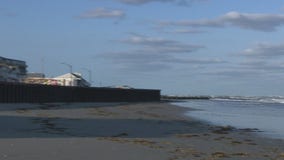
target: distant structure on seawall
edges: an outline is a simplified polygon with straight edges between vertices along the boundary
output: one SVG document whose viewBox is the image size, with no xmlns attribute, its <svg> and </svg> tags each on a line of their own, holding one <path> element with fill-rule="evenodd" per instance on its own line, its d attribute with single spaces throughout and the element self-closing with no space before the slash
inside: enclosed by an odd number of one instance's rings
<svg viewBox="0 0 284 160">
<path fill-rule="evenodd" d="M 26 76 L 27 72 L 27 66 L 25 61 L 18 60 L 6 58 L 0 56 L 0 82 L 21 82 L 24 77 Z"/>
<path fill-rule="evenodd" d="M 170 95 L 163 95 L 160 97 L 164 100 L 183 100 L 198 99 L 207 99 L 205 100 L 210 99 L 213 97 L 209 96 L 184 96 Z"/>
</svg>

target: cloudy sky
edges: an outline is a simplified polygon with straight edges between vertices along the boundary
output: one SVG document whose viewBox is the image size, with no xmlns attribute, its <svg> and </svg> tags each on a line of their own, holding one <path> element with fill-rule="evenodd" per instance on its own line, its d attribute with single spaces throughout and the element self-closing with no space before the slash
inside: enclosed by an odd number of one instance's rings
<svg viewBox="0 0 284 160">
<path fill-rule="evenodd" d="M 0 56 L 27 61 L 29 72 L 45 72 L 47 76 L 52 77 L 69 72 L 69 68 L 61 62 L 71 64 L 74 71 L 82 73 L 88 79 L 88 70 L 92 71 L 93 86 L 128 85 L 137 88 L 150 88 L 161 89 L 163 94 L 192 95 L 284 95 L 284 1 L 273 0 L 125 0 L 6 0 L 0 0 Z"/>
</svg>

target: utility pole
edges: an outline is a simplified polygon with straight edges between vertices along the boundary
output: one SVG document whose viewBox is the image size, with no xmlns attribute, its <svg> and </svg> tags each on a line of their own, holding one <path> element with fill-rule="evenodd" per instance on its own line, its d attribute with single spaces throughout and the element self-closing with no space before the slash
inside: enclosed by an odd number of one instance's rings
<svg viewBox="0 0 284 160">
<path fill-rule="evenodd" d="M 45 69 L 45 65 L 44 67 L 45 63 L 45 59 L 43 58 L 41 58 L 41 73 L 43 73 L 44 75 Z"/>
<path fill-rule="evenodd" d="M 86 68 L 82 68 L 82 69 L 87 71 L 88 72 L 89 80 L 90 85 L 92 86 L 92 71 Z"/>
<path fill-rule="evenodd" d="M 67 66 L 68 66 L 70 70 L 70 86 L 73 86 L 72 75 L 73 71 L 72 70 L 72 65 L 64 62 L 60 63 Z"/>
<path fill-rule="evenodd" d="M 68 66 L 70 70 L 70 74 L 74 73 L 73 72 L 72 69 L 72 65 L 67 63 L 62 62 L 61 64 Z"/>
</svg>

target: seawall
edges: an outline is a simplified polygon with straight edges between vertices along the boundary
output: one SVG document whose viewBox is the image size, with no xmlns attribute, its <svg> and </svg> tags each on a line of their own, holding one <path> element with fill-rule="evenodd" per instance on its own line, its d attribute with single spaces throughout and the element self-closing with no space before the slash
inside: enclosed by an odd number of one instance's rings
<svg viewBox="0 0 284 160">
<path fill-rule="evenodd" d="M 79 87 L 61 86 L 39 85 L 33 84 L 11 83 L 6 83 L 0 82 L 0 103 L 33 103 L 56 102 L 147 102 L 160 101 L 160 90 L 142 89 L 121 89 L 115 88 L 93 87 Z"/>
</svg>

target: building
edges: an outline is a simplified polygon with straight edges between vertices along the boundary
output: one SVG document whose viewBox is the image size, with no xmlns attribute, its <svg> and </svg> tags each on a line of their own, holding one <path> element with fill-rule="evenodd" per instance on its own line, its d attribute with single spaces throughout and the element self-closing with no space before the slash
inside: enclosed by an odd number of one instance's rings
<svg viewBox="0 0 284 160">
<path fill-rule="evenodd" d="M 60 85 L 60 82 L 58 80 L 51 78 L 46 78 L 44 74 L 42 73 L 27 73 L 27 75 L 22 81 L 23 83 L 34 84 L 52 85 Z"/>
<path fill-rule="evenodd" d="M 68 73 L 57 77 L 51 78 L 47 78 L 43 75 L 45 74 L 37 73 L 29 73 L 25 78 L 23 81 L 24 83 L 33 84 L 53 85 L 64 86 L 72 86 L 89 87 L 90 85 L 91 84 L 84 79 L 83 79 L 80 73 Z"/>
<path fill-rule="evenodd" d="M 91 84 L 84 79 L 80 73 L 68 73 L 54 78 L 52 79 L 57 80 L 58 84 L 62 86 L 76 86 L 85 87 L 89 87 Z"/>
<path fill-rule="evenodd" d="M 27 71 L 27 66 L 25 61 L 16 60 L 12 59 L 4 58 L 5 57 L 0 57 L 0 81 L 5 82 L 21 82 L 24 76 L 26 75 Z"/>
<path fill-rule="evenodd" d="M 31 84 L 55 85 L 62 86 L 73 86 L 88 87 L 92 85 L 84 79 L 81 75 L 80 73 L 69 73 L 53 78 L 46 78 L 44 74 L 42 73 L 27 73 L 27 66 L 25 61 L 16 60 L 2 57 L 0 55 L 0 82 L 19 82 Z"/>
</svg>

